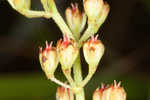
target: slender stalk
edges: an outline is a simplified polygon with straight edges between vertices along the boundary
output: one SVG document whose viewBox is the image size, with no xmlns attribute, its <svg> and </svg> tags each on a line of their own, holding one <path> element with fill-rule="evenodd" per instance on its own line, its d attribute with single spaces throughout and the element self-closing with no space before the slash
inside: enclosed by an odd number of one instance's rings
<svg viewBox="0 0 150 100">
<path fill-rule="evenodd" d="M 63 70 L 63 72 L 65 76 L 69 82 L 72 88 L 73 87 L 75 86 L 74 80 L 72 78 L 71 73 L 71 69 L 66 69 L 68 70 Z"/>
<path fill-rule="evenodd" d="M 94 74 L 97 68 L 98 67 L 89 66 L 89 70 L 88 74 L 84 80 L 80 83 L 80 87 L 82 87 L 82 88 L 87 84 Z"/>
<path fill-rule="evenodd" d="M 79 86 L 82 81 L 82 74 L 81 65 L 80 56 L 80 52 L 75 62 L 73 67 L 74 79 L 77 86 Z M 76 100 L 85 100 L 85 97 L 84 90 L 82 87 L 81 90 L 77 93 L 74 95 L 76 96 Z"/>
<path fill-rule="evenodd" d="M 99 29 L 106 19 L 109 12 L 109 5 L 105 6 L 104 7 L 103 9 L 104 9 L 102 13 L 103 13 L 97 21 L 96 23 L 88 23 L 88 27 L 79 41 L 80 45 L 81 48 L 83 42 L 89 38 L 90 36 L 95 34 L 96 32 L 97 34 L 98 29 Z"/>
<path fill-rule="evenodd" d="M 60 85 L 66 88 L 67 88 L 71 89 L 72 88 L 68 85 L 58 80 L 54 77 L 50 78 L 50 80 L 54 82 L 55 82 L 55 83 Z"/>
<path fill-rule="evenodd" d="M 79 47 L 81 47 L 84 41 L 86 41 L 93 33 L 94 35 L 93 29 L 93 25 L 89 24 L 88 27 L 79 41 Z"/>
<path fill-rule="evenodd" d="M 39 11 L 27 10 L 16 10 L 19 12 L 23 15 L 27 17 L 28 18 L 36 18 L 41 17 L 50 18 L 51 17 L 51 13 L 47 13 L 43 11 Z"/>
<path fill-rule="evenodd" d="M 65 22 L 64 21 L 60 14 L 56 11 L 57 12 L 53 13 L 52 18 L 53 18 L 55 22 L 58 26 L 62 32 L 64 36 L 65 35 L 66 35 L 75 40 L 76 40 L 73 35 L 72 33 Z"/>
</svg>

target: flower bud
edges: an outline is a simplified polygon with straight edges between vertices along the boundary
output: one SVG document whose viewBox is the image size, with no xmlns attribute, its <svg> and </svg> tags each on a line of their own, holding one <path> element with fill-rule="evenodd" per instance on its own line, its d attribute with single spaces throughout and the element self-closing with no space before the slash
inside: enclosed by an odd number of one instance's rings
<svg viewBox="0 0 150 100">
<path fill-rule="evenodd" d="M 8 0 L 8 1 L 13 8 L 17 10 L 25 10 L 23 9 L 29 10 L 31 6 L 31 0 Z"/>
<path fill-rule="evenodd" d="M 114 81 L 114 85 L 110 86 L 109 88 L 105 89 L 103 93 L 102 100 L 126 100 L 126 93 L 123 87 L 120 87 L 120 81 L 117 85 L 116 81 Z"/>
<path fill-rule="evenodd" d="M 75 35 L 78 39 L 80 36 L 80 32 L 82 32 L 82 30 L 83 30 L 86 23 L 86 15 L 85 14 L 80 12 L 78 6 L 78 5 L 76 2 L 74 6 L 74 4 L 71 4 L 72 7 L 70 7 L 72 8 L 68 7 L 65 12 L 66 16 L 67 23 L 69 26 L 71 30 L 74 34 L 74 37 Z"/>
<path fill-rule="evenodd" d="M 62 87 L 58 87 L 57 89 L 56 96 L 56 100 L 74 100 L 74 96 L 72 91 L 70 89 Z"/>
<path fill-rule="evenodd" d="M 93 100 L 102 100 L 103 91 L 105 90 L 104 84 L 102 84 L 100 89 L 98 88 L 94 91 L 93 96 Z"/>
<path fill-rule="evenodd" d="M 59 40 L 57 44 L 57 48 L 59 60 L 62 66 L 62 69 L 67 70 L 65 69 L 70 69 L 72 66 L 77 57 L 79 51 L 77 47 L 77 44 L 73 41 L 75 40 L 70 39 L 66 36 L 64 36 L 64 40 Z"/>
<path fill-rule="evenodd" d="M 99 28 L 104 22 L 107 17 L 110 10 L 109 4 L 106 2 L 104 2 L 104 4 L 99 18 L 98 18 L 94 27 L 94 31 L 96 34 Z"/>
<path fill-rule="evenodd" d="M 104 53 L 104 46 L 100 40 L 97 40 L 98 35 L 95 37 L 92 36 L 91 39 L 84 43 L 83 48 L 83 53 L 86 61 L 89 65 L 90 66 L 96 67 L 98 64 Z"/>
<path fill-rule="evenodd" d="M 86 14 L 87 14 L 89 22 L 90 21 L 94 21 L 95 23 L 96 20 L 100 15 L 103 5 L 103 0 L 83 0 L 84 9 Z"/>
<path fill-rule="evenodd" d="M 42 52 L 42 48 L 40 48 L 40 52 L 39 57 L 41 66 L 47 77 L 48 78 L 54 77 L 53 76 L 58 64 L 58 60 L 57 56 L 56 49 L 55 47 L 52 47 L 52 41 L 50 45 L 46 42 L 46 47 Z"/>
</svg>

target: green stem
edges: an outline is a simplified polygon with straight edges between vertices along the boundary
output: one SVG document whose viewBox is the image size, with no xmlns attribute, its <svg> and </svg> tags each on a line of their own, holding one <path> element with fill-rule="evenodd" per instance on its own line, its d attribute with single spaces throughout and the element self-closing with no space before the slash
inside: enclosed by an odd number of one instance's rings
<svg viewBox="0 0 150 100">
<path fill-rule="evenodd" d="M 75 39 L 71 31 L 70 30 L 61 16 L 57 10 L 56 12 L 52 14 L 52 17 L 62 32 L 64 36 L 65 35 L 66 35 L 75 40 Z"/>
<path fill-rule="evenodd" d="M 50 80 L 56 83 L 57 84 L 58 84 L 66 88 L 72 89 L 71 88 L 69 85 L 62 82 L 54 77 L 51 77 Z"/>
<path fill-rule="evenodd" d="M 99 29 L 106 19 L 109 12 L 109 5 L 105 5 L 107 6 L 104 6 L 102 14 L 99 19 L 97 19 L 96 23 L 91 22 L 91 24 L 89 21 L 88 26 L 88 27 L 79 41 L 80 47 L 81 47 L 83 42 L 87 40 L 90 36 L 95 34 L 96 32 L 97 34 L 98 29 Z"/>
<path fill-rule="evenodd" d="M 98 67 L 90 66 L 89 67 L 89 71 L 87 76 L 86 77 L 82 82 L 81 84 L 80 82 L 80 87 L 82 87 L 82 88 L 87 84 L 94 74 L 97 68 Z"/>
<path fill-rule="evenodd" d="M 93 29 L 93 25 L 89 24 L 88 27 L 79 41 L 80 46 L 78 47 L 81 47 L 84 41 L 86 41 L 93 33 L 94 35 Z"/>
<path fill-rule="evenodd" d="M 63 70 L 63 72 L 65 76 L 69 82 L 72 88 L 73 87 L 75 86 L 74 81 L 72 78 L 71 73 L 71 69 L 66 69 L 68 70 Z"/>
<path fill-rule="evenodd" d="M 37 18 L 41 17 L 50 18 L 51 17 L 51 13 L 47 13 L 43 11 L 39 11 L 27 10 L 16 10 L 19 12 L 23 15 L 27 17 L 28 18 Z"/>
<path fill-rule="evenodd" d="M 75 62 L 73 67 L 74 79 L 77 86 L 79 86 L 82 81 L 82 72 L 81 67 L 80 56 L 80 52 Z M 76 98 L 76 100 L 85 100 L 84 90 L 82 87 L 81 90 L 75 94 Z"/>
</svg>

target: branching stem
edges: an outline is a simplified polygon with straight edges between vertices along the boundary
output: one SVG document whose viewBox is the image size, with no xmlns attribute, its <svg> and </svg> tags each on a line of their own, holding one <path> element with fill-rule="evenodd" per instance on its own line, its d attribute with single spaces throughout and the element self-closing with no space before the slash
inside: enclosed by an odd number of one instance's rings
<svg viewBox="0 0 150 100">
<path fill-rule="evenodd" d="M 54 77 L 50 78 L 50 80 L 54 82 L 55 82 L 55 83 L 60 85 L 66 88 L 67 88 L 71 89 L 72 88 L 68 85 L 58 80 Z"/>
</svg>

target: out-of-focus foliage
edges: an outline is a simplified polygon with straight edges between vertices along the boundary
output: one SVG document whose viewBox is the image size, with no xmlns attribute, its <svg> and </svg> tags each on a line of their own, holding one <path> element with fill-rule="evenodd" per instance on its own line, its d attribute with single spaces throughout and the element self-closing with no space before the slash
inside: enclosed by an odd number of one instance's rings
<svg viewBox="0 0 150 100">
<path fill-rule="evenodd" d="M 148 9 L 150 14 L 150 0 L 143 0 L 143 2 L 147 8 L 147 11 Z"/>
<path fill-rule="evenodd" d="M 1 75 L 0 78 L 0 100 L 40 100 L 55 100 L 56 85 L 48 80 L 47 81 L 44 77 L 44 74 L 34 73 L 27 73 L 25 74 L 15 74 Z M 94 77 L 92 81 L 87 85 L 85 90 L 86 92 L 86 96 L 87 98 L 91 98 L 91 96 L 93 96 L 88 94 L 92 94 L 96 87 L 99 86 L 101 82 L 108 83 L 112 83 L 113 79 L 122 80 L 122 86 L 124 86 L 127 93 L 127 100 L 149 100 L 150 94 L 149 95 L 150 89 L 150 80 L 148 83 L 143 80 L 139 80 L 137 76 L 135 80 L 135 77 L 109 77 L 109 79 L 106 75 L 106 77 L 102 77 L 96 76 L 99 74 L 97 73 Z M 64 80 L 64 78 L 58 73 L 59 74 L 58 78 Z M 90 100 L 92 99 L 88 99 L 86 100 Z"/>
</svg>

